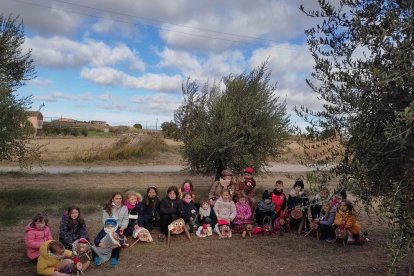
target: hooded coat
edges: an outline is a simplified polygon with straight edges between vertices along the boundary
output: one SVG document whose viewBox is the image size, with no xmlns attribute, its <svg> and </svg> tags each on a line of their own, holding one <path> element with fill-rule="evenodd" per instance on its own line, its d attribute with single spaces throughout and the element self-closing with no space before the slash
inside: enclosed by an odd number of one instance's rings
<svg viewBox="0 0 414 276">
<path fill-rule="evenodd" d="M 25 227 L 25 239 L 24 237 L 26 247 L 27 249 L 27 257 L 31 260 L 35 259 L 35 258 L 39 257 L 40 253 L 40 248 L 42 244 L 46 241 L 54 239 L 53 238 L 50 229 L 47 225 L 42 230 L 38 229 L 30 224 Z"/>
<path fill-rule="evenodd" d="M 37 268 L 37 274 L 42 275 L 52 275 L 57 267 L 58 267 L 62 260 L 56 258 L 48 254 L 49 244 L 54 240 L 50 240 L 43 243 L 40 248 L 40 255 L 38 259 Z M 64 253 L 64 257 L 69 258 L 73 255 L 71 251 L 65 249 Z"/>
</svg>

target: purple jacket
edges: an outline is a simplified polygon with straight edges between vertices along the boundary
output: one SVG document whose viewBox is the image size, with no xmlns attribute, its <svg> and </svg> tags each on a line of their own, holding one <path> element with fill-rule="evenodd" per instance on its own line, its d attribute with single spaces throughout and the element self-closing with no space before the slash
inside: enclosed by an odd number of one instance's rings
<svg viewBox="0 0 414 276">
<path fill-rule="evenodd" d="M 236 217 L 233 222 L 235 224 L 244 224 L 251 223 L 252 213 L 249 203 L 246 200 L 246 202 L 242 204 L 243 203 L 238 202 L 234 205 L 236 205 Z"/>
</svg>

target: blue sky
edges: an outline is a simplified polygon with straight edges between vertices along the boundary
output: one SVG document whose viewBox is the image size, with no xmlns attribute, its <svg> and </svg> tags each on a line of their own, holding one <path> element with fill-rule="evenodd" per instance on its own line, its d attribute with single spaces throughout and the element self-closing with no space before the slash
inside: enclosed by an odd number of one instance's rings
<svg viewBox="0 0 414 276">
<path fill-rule="evenodd" d="M 3 0 L 0 4 L 0 9 L 4 16 L 11 14 L 20 15 L 24 20 L 26 39 L 24 48 L 31 49 L 38 76 L 17 92 L 23 95 L 33 95 L 33 111 L 43 104 L 42 112 L 46 120 L 63 116 L 79 120 L 103 120 L 112 125 L 132 125 L 137 122 L 151 129 L 165 121 L 173 121 L 174 111 L 182 102 L 181 84 L 188 76 L 202 84 L 208 80 L 219 80 L 224 76 L 249 71 L 269 59 L 269 67 L 272 71 L 272 79 L 278 87 L 274 94 L 287 101 L 287 110 L 293 121 L 298 121 L 293 112 L 293 106 L 305 104 L 313 108 L 320 108 L 320 103 L 305 83 L 305 78 L 309 78 L 313 63 L 305 41 L 304 30 L 315 23 L 300 12 L 298 7 L 304 1 L 307 8 L 315 8 L 314 1 L 281 0 L 267 1 L 232 0 L 226 1 L 205 1 L 183 0 L 172 1 L 97 0 Z"/>
</svg>

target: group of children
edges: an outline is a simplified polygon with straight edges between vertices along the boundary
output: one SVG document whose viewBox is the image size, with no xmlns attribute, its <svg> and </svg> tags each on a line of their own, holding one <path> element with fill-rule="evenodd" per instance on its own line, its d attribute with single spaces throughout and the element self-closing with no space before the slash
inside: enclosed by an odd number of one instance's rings
<svg viewBox="0 0 414 276">
<path fill-rule="evenodd" d="M 322 189 L 311 203 L 305 193 L 303 181 L 297 180 L 287 197 L 283 190 L 283 181 L 277 180 L 273 192 L 264 191 L 262 198 L 259 202 L 255 201 L 255 189 L 256 183 L 253 177 L 253 169 L 249 167 L 245 169 L 243 178 L 238 182 L 233 182 L 233 173 L 229 170 L 224 170 L 220 179 L 213 184 L 208 199 L 202 200 L 200 204 L 195 201 L 196 196 L 192 182 L 186 179 L 180 188 L 173 186 L 168 188 L 166 196 L 160 199 L 156 186 L 149 186 L 143 199 L 139 193 L 128 191 L 124 200 L 123 195 L 118 192 L 113 194 L 104 207 L 102 218 L 103 227 L 92 243 L 92 260 L 97 267 L 108 260 L 113 267 L 117 266 L 122 247 L 128 246 L 126 237 L 134 235 L 134 231 L 144 228 L 150 231 L 159 226 L 158 240 L 163 241 L 168 233 L 169 224 L 179 218 L 183 218 L 189 231 L 200 236 L 201 230 L 208 227 L 221 236 L 219 227 L 227 224 L 232 230 L 245 236 L 246 230 L 254 224 L 259 228 L 270 222 L 273 230 L 281 235 L 294 227 L 301 227 L 307 230 L 310 222 L 321 234 L 320 238 L 327 241 L 332 241 L 336 238 L 335 230 L 345 232 L 348 243 L 361 243 L 365 240 L 353 209 L 352 203 L 342 194 L 342 201 L 337 197 L 330 198 L 328 190 Z M 73 266 L 72 255 L 72 246 L 75 241 L 81 239 L 90 241 L 85 222 L 78 207 L 72 206 L 67 209 L 60 222 L 59 240 L 53 240 L 47 217 L 38 214 L 26 228 L 25 242 L 27 249 L 27 255 L 30 260 L 37 263 L 37 274 L 42 275 L 69 275 Z M 311 210 L 311 220 L 308 219 L 308 206 Z"/>
</svg>

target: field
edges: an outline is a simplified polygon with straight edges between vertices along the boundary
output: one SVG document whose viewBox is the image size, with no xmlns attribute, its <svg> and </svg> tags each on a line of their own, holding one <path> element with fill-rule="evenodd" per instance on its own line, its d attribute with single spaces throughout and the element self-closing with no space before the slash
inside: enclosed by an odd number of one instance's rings
<svg viewBox="0 0 414 276">
<path fill-rule="evenodd" d="M 343 246 L 339 243 L 331 244 L 317 240 L 313 237 L 303 237 L 291 232 L 283 236 L 256 236 L 243 239 L 237 233 L 229 240 L 219 240 L 217 235 L 203 239 L 192 236 L 193 242 L 188 242 L 184 236 L 173 237 L 171 248 L 156 240 L 150 244 L 138 243 L 135 247 L 122 250 L 119 265 L 115 270 L 107 264 L 97 267 L 92 266 L 84 275 L 135 275 L 222 275 L 226 274 L 251 275 L 384 275 L 386 271 L 387 255 L 383 248 L 386 236 L 384 227 L 361 211 L 360 215 L 363 228 L 369 233 L 370 242 L 362 246 Z M 101 227 L 102 204 L 116 191 L 124 192 L 132 188 L 142 193 L 150 185 L 156 185 L 164 196 L 166 187 L 173 185 L 179 185 L 187 178 L 192 179 L 199 199 L 204 198 L 213 181 L 212 177 L 193 175 L 183 172 L 176 173 L 132 173 L 110 174 L 87 173 L 79 174 L 34 174 L 6 173 L 0 175 L 0 187 L 2 192 L 0 196 L 0 229 L 3 239 L 0 255 L 0 275 L 35 275 L 35 265 L 26 260 L 23 239 L 25 226 L 36 212 L 45 212 L 49 215 L 52 232 L 57 239 L 59 231 L 58 227 L 61 215 L 69 204 L 76 204 L 80 206 L 87 223 L 89 235 L 93 239 Z M 89 151 L 92 147 L 97 150 L 110 147 L 111 143 L 116 143 L 116 138 L 57 138 L 46 140 L 37 140 L 36 144 L 46 142 L 48 151 L 43 154 L 44 161 L 54 164 L 73 164 L 73 152 Z M 285 183 L 285 191 L 288 191 L 294 179 L 304 173 L 274 173 L 257 178 L 259 196 L 264 189 L 272 189 L 275 179 L 282 179 Z M 162 154 L 140 162 L 156 164 L 176 164 L 181 162 L 177 151 L 169 150 L 170 158 L 164 158 Z M 293 163 L 299 150 L 297 145 L 290 144 L 284 157 L 278 160 Z M 101 161 L 105 164 L 113 165 L 137 163 L 126 159 L 125 161 Z M 177 142 L 167 140 L 166 144 L 173 149 L 177 148 Z M 407 271 L 402 267 L 401 275 Z"/>
</svg>

